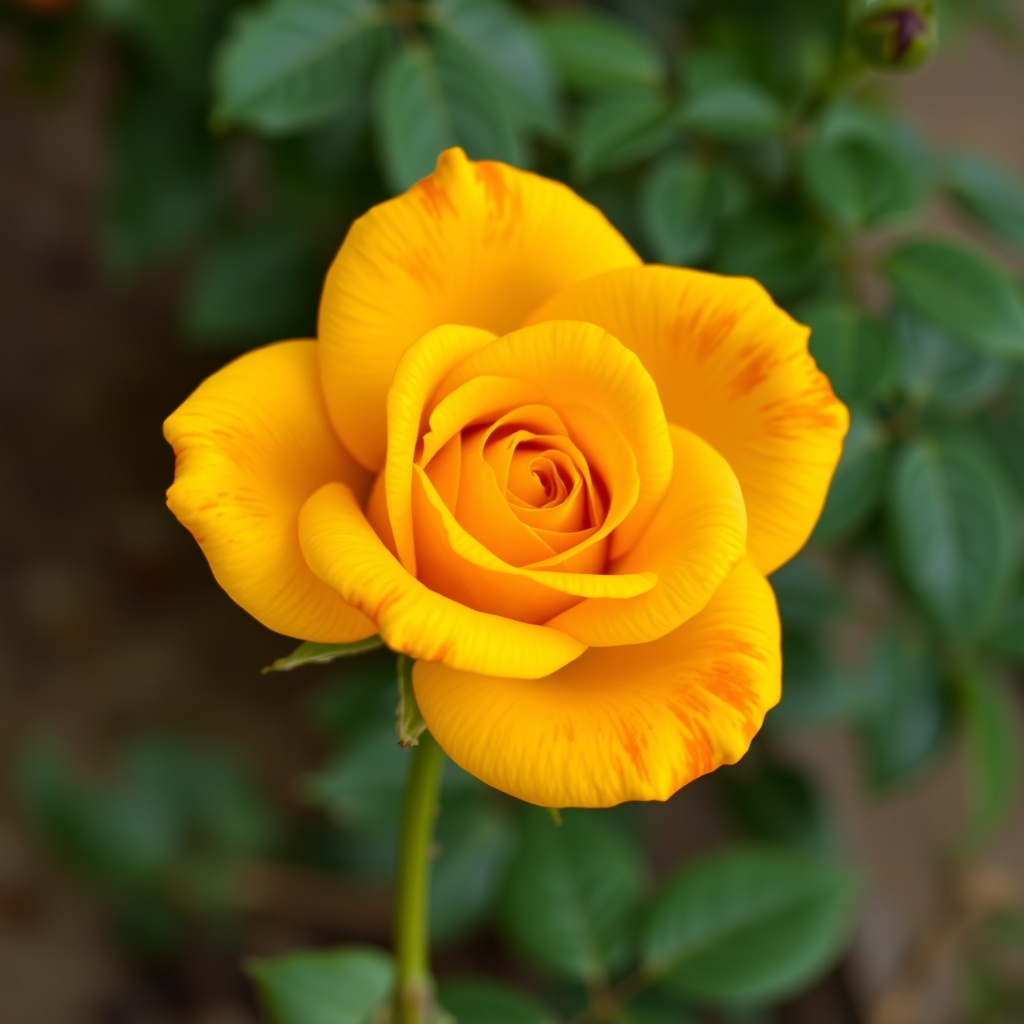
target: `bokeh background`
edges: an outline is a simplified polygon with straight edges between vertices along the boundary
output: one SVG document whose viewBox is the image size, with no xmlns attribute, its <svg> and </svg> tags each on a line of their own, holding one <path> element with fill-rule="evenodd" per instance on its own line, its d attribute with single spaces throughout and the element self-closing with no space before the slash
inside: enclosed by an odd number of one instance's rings
<svg viewBox="0 0 1024 1024">
<path fill-rule="evenodd" d="M 313 335 L 319 281 L 352 216 L 422 173 L 416 110 L 387 129 L 368 85 L 339 110 L 304 112 L 309 124 L 281 125 L 279 112 L 224 108 L 212 121 L 211 64 L 238 4 L 109 0 L 86 5 L 6 0 L 0 24 L 0 494 L 0 1020 L 5 1024 L 230 1024 L 258 1019 L 242 960 L 318 944 L 389 939 L 393 814 L 404 766 L 392 743 L 386 657 L 261 675 L 291 644 L 261 628 L 218 590 L 192 540 L 162 506 L 173 467 L 160 422 L 199 381 L 232 354 L 283 335 Z M 787 632 L 787 685 L 796 696 L 772 715 L 747 764 L 696 782 L 663 807 L 624 810 L 615 827 L 639 845 L 650 877 L 747 837 L 819 850 L 863 870 L 866 884 L 847 947 L 825 975 L 774 1005 L 741 1013 L 680 1009 L 657 1020 L 784 1021 L 805 1024 L 1010 1024 L 1024 1020 L 1024 814 L 1018 794 L 1024 616 L 1010 593 L 983 632 L 981 698 L 948 665 L 948 629 L 891 553 L 893 477 L 849 485 L 868 502 L 856 521 L 817 541 L 779 583 Z M 553 127 L 514 120 L 517 140 L 470 138 L 470 152 L 513 146 L 520 159 L 570 181 L 600 204 L 648 258 L 758 273 L 749 256 L 763 240 L 741 232 L 773 203 L 830 245 L 836 229 L 868 261 L 908 232 L 968 240 L 1014 280 L 1024 268 L 1008 196 L 1002 240 L 942 186 L 892 216 L 862 216 L 836 228 L 794 155 L 755 126 L 753 137 L 658 122 L 648 95 L 621 94 L 647 113 L 604 137 L 584 124 L 608 119 L 580 71 L 557 78 Z M 937 169 L 949 151 L 981 153 L 1024 180 L 1024 3 L 950 3 L 948 34 L 928 65 L 904 74 L 865 73 L 857 95 L 912 128 Z M 571 984 L 551 981 L 517 946 L 503 891 L 518 839 L 516 809 L 450 774 L 437 960 L 440 976 L 470 972 L 505 978 L 572 1005 Z M 686 95 L 687 55 L 745 58 L 746 35 L 755 27 L 767 50 L 807 52 L 828 1 L 706 4 L 642 2 L 602 8 L 659 56 L 652 96 Z M 906 399 L 925 364 L 863 399 L 897 445 L 922 422 L 962 433 L 1009 421 L 997 459 L 1012 489 L 1013 449 L 1024 449 L 1021 374 L 940 352 L 933 360 L 939 398 Z M 791 309 L 809 308 L 835 331 L 838 269 L 807 267 L 800 241 L 767 233 L 766 283 Z M 716 202 L 693 158 L 739 177 L 740 212 L 719 224 L 700 212 Z M 863 270 L 858 286 L 862 313 L 880 317 L 889 300 L 883 277 Z M 791 111 L 795 88 L 755 60 L 743 71 Z M 577 7 L 537 2 L 517 8 L 528 24 Z M 1021 498 L 1011 533 L 1019 549 Z M 1024 242 L 1024 198 L 1015 224 Z M 868 177 L 891 173 L 868 160 Z"/>
</svg>

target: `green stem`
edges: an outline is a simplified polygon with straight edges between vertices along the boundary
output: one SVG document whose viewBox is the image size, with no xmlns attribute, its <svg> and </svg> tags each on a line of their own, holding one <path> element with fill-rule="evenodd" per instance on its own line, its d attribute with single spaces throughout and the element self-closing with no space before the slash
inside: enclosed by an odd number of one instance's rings
<svg viewBox="0 0 1024 1024">
<path fill-rule="evenodd" d="M 424 732 L 412 752 L 412 762 L 404 796 L 400 840 L 395 927 L 395 947 L 397 966 L 395 1005 L 395 1024 L 431 1024 L 434 1016 L 433 984 L 429 968 L 429 945 L 428 938 L 430 857 L 434 822 L 436 818 L 444 754 L 430 733 Z"/>
</svg>

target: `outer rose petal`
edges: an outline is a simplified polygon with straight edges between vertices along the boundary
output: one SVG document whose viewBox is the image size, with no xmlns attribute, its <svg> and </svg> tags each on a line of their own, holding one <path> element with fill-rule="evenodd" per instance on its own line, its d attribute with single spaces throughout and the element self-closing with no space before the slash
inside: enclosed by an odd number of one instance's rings
<svg viewBox="0 0 1024 1024">
<path fill-rule="evenodd" d="M 321 303 L 319 330 L 324 387 L 332 420 L 345 444 L 363 465 L 378 471 L 386 452 L 385 397 L 397 363 L 404 349 L 431 328 L 450 322 L 477 326 L 502 334 L 521 324 L 531 310 L 567 285 L 613 268 L 639 265 L 639 258 L 600 212 L 561 184 L 494 162 L 470 162 L 459 148 L 441 154 L 436 171 L 404 194 L 376 207 L 354 223 L 329 272 Z"/>
<path fill-rule="evenodd" d="M 748 518 L 748 550 L 763 572 L 769 573 L 793 556 L 806 541 L 821 512 L 848 424 L 848 413 L 807 351 L 808 331 L 776 307 L 762 287 L 754 281 L 674 268 L 652 266 L 614 271 L 568 288 L 530 316 L 531 323 L 575 317 L 602 326 L 635 352 L 656 381 L 668 420 L 702 436 L 729 461 L 743 488 Z"/>
<path fill-rule="evenodd" d="M 746 552 L 746 516 L 741 488 L 726 460 L 696 435 L 674 425 L 669 427 L 675 453 L 673 478 L 669 491 L 639 543 L 609 567 L 610 577 L 653 570 L 657 575 L 657 585 L 647 593 L 623 599 L 589 598 L 551 619 L 548 624 L 563 630 L 592 647 L 643 643 L 663 637 L 701 610 Z"/>
<path fill-rule="evenodd" d="M 463 671 L 492 674 L 510 674 L 536 679 L 557 670 L 582 653 L 584 646 L 564 633 L 542 625 L 528 624 L 471 609 L 428 589 L 405 570 L 372 529 L 350 489 L 341 484 L 328 484 L 310 498 L 302 509 L 299 529 L 303 553 L 315 574 L 371 618 L 388 647 L 424 661 L 438 661 Z"/>
<path fill-rule="evenodd" d="M 412 673 L 416 695 L 429 730 L 454 762 L 490 785 L 528 802 L 550 807 L 604 807 L 630 800 L 665 800 L 686 783 L 724 763 L 734 763 L 745 753 L 767 710 L 779 700 L 781 682 L 779 622 L 772 590 L 748 558 L 736 567 L 702 612 L 662 639 L 642 645 L 591 650 L 561 670 L 544 679 L 498 679 L 419 662 Z"/>
<path fill-rule="evenodd" d="M 298 514 L 305 500 L 326 482 L 341 480 L 365 497 L 371 479 L 340 444 L 329 423 L 320 388 L 316 342 L 290 341 L 261 348 L 240 357 L 209 378 L 164 422 L 164 434 L 176 454 L 175 480 L 168 492 L 168 506 L 199 542 L 220 585 L 238 604 L 270 629 L 302 639 L 323 642 L 351 642 L 374 634 L 374 624 L 314 576 L 303 558 L 298 539 Z"/>
</svg>

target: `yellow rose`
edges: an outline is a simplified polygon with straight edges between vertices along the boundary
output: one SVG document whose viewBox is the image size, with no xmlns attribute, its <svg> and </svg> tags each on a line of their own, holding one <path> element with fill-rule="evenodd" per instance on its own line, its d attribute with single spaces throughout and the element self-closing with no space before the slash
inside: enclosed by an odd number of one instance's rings
<svg viewBox="0 0 1024 1024">
<path fill-rule="evenodd" d="M 742 756 L 780 692 L 780 639 L 776 605 L 765 577 L 802 547 L 820 513 L 849 417 L 807 352 L 807 331 L 775 306 L 758 283 L 675 268 L 645 266 L 602 214 L 562 185 L 494 162 L 470 162 L 457 148 L 443 154 L 433 175 L 355 221 L 328 274 L 321 305 L 318 341 L 287 341 L 246 354 L 204 382 L 164 425 L 178 460 L 168 505 L 201 545 L 220 584 L 239 604 L 272 630 L 305 640 L 348 643 L 378 633 L 389 646 L 416 659 L 413 684 L 426 724 L 449 757 L 491 786 L 546 806 L 608 806 L 626 800 L 667 798 L 689 780 Z"/>
</svg>

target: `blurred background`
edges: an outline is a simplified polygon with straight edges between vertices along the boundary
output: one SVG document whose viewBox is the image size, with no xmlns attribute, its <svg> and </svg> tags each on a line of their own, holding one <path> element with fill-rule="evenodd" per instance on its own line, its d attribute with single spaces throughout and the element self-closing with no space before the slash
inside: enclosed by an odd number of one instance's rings
<svg viewBox="0 0 1024 1024">
<path fill-rule="evenodd" d="M 1020 564 L 1024 479 L 1024 305 L 1024 3 L 982 0 L 894 6 L 927 13 L 927 22 L 862 23 L 859 5 L 830 0 L 643 0 L 588 4 L 483 0 L 275 0 L 270 5 L 218 0 L 5 0 L 0 15 L 0 491 L 0 764 L 0 1023 L 16 1024 L 231 1024 L 259 1019 L 244 960 L 343 940 L 388 944 L 397 806 L 406 762 L 393 741 L 393 663 L 387 654 L 263 675 L 293 644 L 257 625 L 217 588 L 195 544 L 162 505 L 173 462 L 160 423 L 200 380 L 234 354 L 281 337 L 314 336 L 320 281 L 353 216 L 429 172 L 440 149 L 452 144 L 566 180 L 601 207 L 647 259 L 754 276 L 815 330 L 812 350 L 854 412 L 854 425 L 822 524 L 804 555 L 775 578 L 786 631 L 786 693 L 746 761 L 690 785 L 667 804 L 566 819 L 566 843 L 608 853 L 625 890 L 650 893 L 681 865 L 748 841 L 801 850 L 861 873 L 860 897 L 827 965 L 740 1011 L 711 999 L 653 1000 L 613 1020 L 638 1024 L 709 1021 L 811 1024 L 1020 1024 L 1024 1019 L 1024 809 L 1019 798 L 1024 601 Z M 545 909 L 530 880 L 558 858 L 518 805 L 450 769 L 440 827 L 433 916 L 439 978 L 484 974 L 531 990 L 567 1020 L 580 1010 L 584 976 L 526 934 Z M 939 45 L 920 69 L 893 71 L 932 48 L 931 18 L 941 19 Z"/>
</svg>

